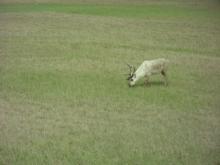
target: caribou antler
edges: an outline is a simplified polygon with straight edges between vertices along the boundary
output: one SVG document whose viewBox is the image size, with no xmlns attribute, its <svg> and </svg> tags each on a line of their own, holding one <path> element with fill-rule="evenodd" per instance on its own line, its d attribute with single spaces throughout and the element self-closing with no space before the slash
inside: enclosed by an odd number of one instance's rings
<svg viewBox="0 0 220 165">
<path fill-rule="evenodd" d="M 136 69 L 135 67 L 127 63 L 128 68 L 129 66 L 130 72 L 131 73 L 135 73 Z M 133 68 L 133 72 L 132 70 Z"/>
<path fill-rule="evenodd" d="M 130 69 L 130 73 L 127 75 L 129 75 L 127 79 L 128 80 L 130 80 L 135 72 L 136 70 L 137 69 L 133 66 L 127 63 L 126 64 L 129 68 Z"/>
<path fill-rule="evenodd" d="M 133 67 L 133 73 L 135 73 L 136 69 L 137 68 Z"/>
<path fill-rule="evenodd" d="M 127 63 L 126 63 L 130 70 L 130 73 L 132 73 L 132 70 L 133 66 Z"/>
</svg>

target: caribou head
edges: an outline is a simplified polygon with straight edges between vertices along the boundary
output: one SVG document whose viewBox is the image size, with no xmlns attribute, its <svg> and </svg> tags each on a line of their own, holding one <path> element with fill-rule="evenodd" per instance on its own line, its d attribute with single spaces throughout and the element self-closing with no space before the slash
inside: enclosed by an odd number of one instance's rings
<svg viewBox="0 0 220 165">
<path fill-rule="evenodd" d="M 136 76 L 135 71 L 136 71 L 135 67 L 129 64 L 126 65 L 129 67 L 129 73 L 127 79 L 129 82 L 129 86 L 132 86 L 132 82 L 133 80 Z"/>
</svg>

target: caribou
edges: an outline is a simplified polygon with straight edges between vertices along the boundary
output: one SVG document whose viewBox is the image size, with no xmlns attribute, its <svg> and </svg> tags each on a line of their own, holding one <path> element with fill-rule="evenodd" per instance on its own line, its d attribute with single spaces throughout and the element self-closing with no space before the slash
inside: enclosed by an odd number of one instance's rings
<svg viewBox="0 0 220 165">
<path fill-rule="evenodd" d="M 168 84 L 167 77 L 167 66 L 169 61 L 168 60 L 163 58 L 159 58 L 159 59 L 150 60 L 146 60 L 139 66 L 137 70 L 136 69 L 135 67 L 129 64 L 126 65 L 128 66 L 130 71 L 129 75 L 127 79 L 129 82 L 129 86 L 131 87 L 135 85 L 137 81 L 144 77 L 145 77 L 145 85 L 147 85 L 149 80 L 149 78 L 151 75 L 160 74 L 164 77 L 164 84 L 166 85 Z"/>
</svg>

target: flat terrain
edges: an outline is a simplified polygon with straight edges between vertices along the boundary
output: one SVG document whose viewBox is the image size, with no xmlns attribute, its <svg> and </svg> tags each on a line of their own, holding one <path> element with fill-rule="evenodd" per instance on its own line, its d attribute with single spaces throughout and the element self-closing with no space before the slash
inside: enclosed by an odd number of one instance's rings
<svg viewBox="0 0 220 165">
<path fill-rule="evenodd" d="M 139 0 L 129 1 L 99 0 L 71 2 L 58 0 L 53 3 L 49 0 L 45 4 L 38 0 L 33 3 L 23 0 L 1 0 L 0 5 L 0 164 L 7 165 L 55 164 L 106 165 L 125 164 L 132 165 L 136 164 L 145 165 L 218 165 L 220 161 L 220 43 L 220 6 L 219 1 L 182 1 L 178 0 L 160 1 L 143 1 Z M 168 72 L 169 80 L 169 86 L 163 86 L 162 77 L 158 75 L 150 78 L 150 85 L 144 86 L 142 79 L 134 88 L 129 88 L 124 74 L 128 73 L 127 63 L 137 66 L 144 60 L 162 57 L 171 60 Z"/>
</svg>

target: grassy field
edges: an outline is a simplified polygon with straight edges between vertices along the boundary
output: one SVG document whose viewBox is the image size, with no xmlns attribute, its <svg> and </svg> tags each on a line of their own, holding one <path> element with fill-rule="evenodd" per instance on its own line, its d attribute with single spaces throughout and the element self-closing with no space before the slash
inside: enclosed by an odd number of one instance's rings
<svg viewBox="0 0 220 165">
<path fill-rule="evenodd" d="M 0 4 L 0 165 L 29 165 L 33 164 L 58 165 L 72 164 L 87 165 L 122 165 L 126 164 L 131 165 L 219 165 L 220 161 L 220 37 L 220 6 L 219 1 L 182 1 L 178 0 L 160 1 L 143 1 L 139 0 L 129 1 L 121 0 L 117 2 L 113 0 L 104 0 L 80 1 L 73 3 L 58 0 L 53 3 L 49 0 L 45 4 L 38 0 L 33 3 L 23 0 L 3 0 Z M 169 86 L 165 87 L 160 76 L 151 77 L 149 86 L 143 86 L 143 79 L 133 88 L 129 88 L 124 74 L 129 72 L 125 62 L 138 66 L 143 60 L 163 57 L 171 60 L 168 73 L 169 79 Z"/>
</svg>

